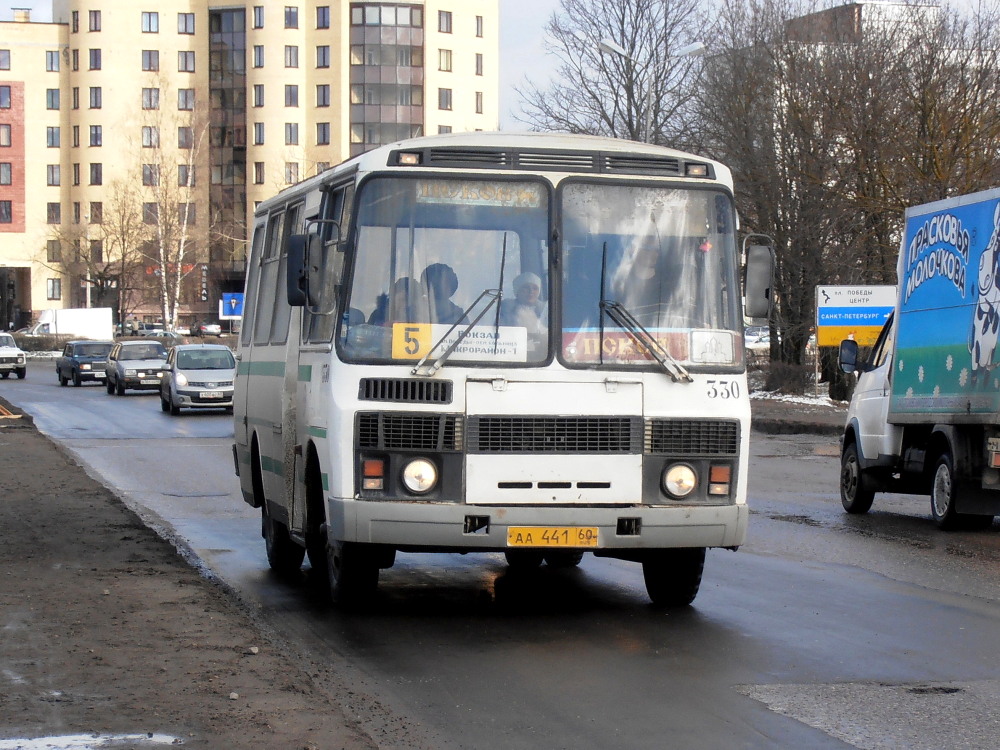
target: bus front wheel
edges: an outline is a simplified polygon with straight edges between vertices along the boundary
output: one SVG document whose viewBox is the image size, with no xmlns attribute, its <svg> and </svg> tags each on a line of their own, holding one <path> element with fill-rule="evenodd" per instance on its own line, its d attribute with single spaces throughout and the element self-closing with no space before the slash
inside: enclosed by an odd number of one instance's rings
<svg viewBox="0 0 1000 750">
<path fill-rule="evenodd" d="M 332 541 L 328 540 L 326 547 L 326 559 L 331 599 L 335 602 L 343 604 L 358 604 L 373 595 L 377 587 L 380 567 L 379 562 L 370 546 L 362 543 Z"/>
<path fill-rule="evenodd" d="M 647 593 L 653 605 L 659 607 L 676 607 L 689 605 L 696 598 L 701 582 L 706 552 L 706 548 L 683 548 L 651 551 L 642 561 L 643 575 Z"/>
</svg>

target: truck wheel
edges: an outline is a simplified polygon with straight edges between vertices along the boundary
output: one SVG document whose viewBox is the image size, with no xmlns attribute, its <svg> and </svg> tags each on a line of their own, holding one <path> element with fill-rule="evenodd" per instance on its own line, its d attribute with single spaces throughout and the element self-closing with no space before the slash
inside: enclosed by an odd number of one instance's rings
<svg viewBox="0 0 1000 750">
<path fill-rule="evenodd" d="M 262 514 L 262 535 L 265 541 L 267 560 L 272 570 L 284 576 L 291 576 L 300 570 L 305 554 L 305 549 L 292 541 L 287 528 L 284 524 L 274 520 L 268 511 L 266 502 L 261 506 Z"/>
<path fill-rule="evenodd" d="M 953 460 L 949 452 L 945 452 L 937 460 L 933 473 L 931 489 L 931 514 L 936 525 L 943 530 L 949 530 L 957 528 L 961 525 L 962 518 L 955 510 L 955 501 L 958 491 L 958 484 L 954 472 Z"/>
<path fill-rule="evenodd" d="M 840 483 L 840 491 L 843 508 L 850 514 L 863 514 L 868 512 L 873 504 L 874 492 L 865 487 L 864 474 L 859 463 L 856 443 L 848 443 L 843 450 Z"/>
<path fill-rule="evenodd" d="M 378 561 L 367 544 L 352 542 L 332 542 L 327 539 L 326 548 L 327 569 L 331 598 L 335 603 L 352 605 L 361 603 L 372 596 L 377 588 L 379 573 Z"/>
<path fill-rule="evenodd" d="M 59 383 L 60 387 L 67 387 L 68 379 L 62 375 L 61 370 L 57 370 L 57 376 Z"/>
<path fill-rule="evenodd" d="M 18 378 L 19 379 L 24 379 L 26 376 L 26 368 L 20 368 L 15 371 Z"/>
<path fill-rule="evenodd" d="M 504 552 L 506 561 L 512 572 L 524 572 L 533 570 L 539 567 L 542 563 L 544 559 L 544 554 L 541 550 L 529 549 L 512 549 Z"/>
<path fill-rule="evenodd" d="M 81 387 L 82 381 L 79 371 L 73 373 L 73 377 L 72 378 L 74 387 Z"/>
<path fill-rule="evenodd" d="M 544 560 L 549 567 L 556 568 L 566 568 L 578 566 L 582 560 L 584 553 L 582 550 L 559 550 L 561 551 L 548 552 L 544 554 Z"/>
<path fill-rule="evenodd" d="M 689 605 L 696 598 L 701 582 L 706 552 L 705 548 L 683 548 L 651 551 L 642 562 L 643 575 L 648 596 L 655 607 L 676 607 Z"/>
</svg>

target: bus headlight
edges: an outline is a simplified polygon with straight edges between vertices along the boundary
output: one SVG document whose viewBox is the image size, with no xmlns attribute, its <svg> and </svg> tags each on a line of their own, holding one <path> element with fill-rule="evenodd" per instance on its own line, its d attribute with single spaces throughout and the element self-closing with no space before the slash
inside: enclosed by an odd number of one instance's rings
<svg viewBox="0 0 1000 750">
<path fill-rule="evenodd" d="M 414 494 L 425 494 L 434 488 L 438 479 L 436 466 L 429 460 L 422 458 L 416 458 L 407 463 L 402 472 L 402 481 L 407 490 Z"/>
<path fill-rule="evenodd" d="M 669 466 L 663 471 L 662 480 L 663 489 L 666 493 L 675 498 L 683 498 L 690 494 L 697 485 L 697 475 L 690 465 L 677 463 Z"/>
</svg>

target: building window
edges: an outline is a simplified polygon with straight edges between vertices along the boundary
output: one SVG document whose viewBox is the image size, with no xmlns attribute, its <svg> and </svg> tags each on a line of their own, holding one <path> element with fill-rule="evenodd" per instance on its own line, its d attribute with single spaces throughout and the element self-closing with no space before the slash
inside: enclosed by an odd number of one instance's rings
<svg viewBox="0 0 1000 750">
<path fill-rule="evenodd" d="M 47 224 L 60 224 L 61 220 L 61 204 L 57 202 L 49 202 L 47 205 Z"/>
<path fill-rule="evenodd" d="M 253 48 L 253 68 L 260 68 L 264 67 L 264 49 L 263 45 L 255 45 Z"/>
<path fill-rule="evenodd" d="M 103 203 L 98 201 L 91 201 L 90 205 L 89 224 L 102 224 L 103 220 Z"/>
<path fill-rule="evenodd" d="M 298 145 L 299 141 L 298 123 L 285 123 L 285 145 Z"/>
<path fill-rule="evenodd" d="M 46 166 L 47 180 L 47 186 L 60 186 L 61 182 L 61 178 L 60 165 L 56 164 L 51 164 Z"/>
<path fill-rule="evenodd" d="M 192 202 L 180 202 L 177 204 L 178 210 L 178 223 L 183 226 L 192 226 L 196 225 L 196 204 Z"/>
<path fill-rule="evenodd" d="M 475 57 L 475 74 L 482 77 L 484 68 L 483 60 L 483 56 L 481 53 L 477 53 Z"/>
<path fill-rule="evenodd" d="M 80 185 L 80 163 L 73 163 L 72 166 L 73 181 L 73 185 L 76 186 Z"/>
<path fill-rule="evenodd" d="M 183 149 L 189 149 L 193 148 L 193 128 L 188 126 L 178 127 L 178 148 Z"/>
<path fill-rule="evenodd" d="M 102 58 L 101 55 L 101 49 L 89 49 L 89 70 L 100 70 L 102 66 L 101 63 Z"/>
<path fill-rule="evenodd" d="M 296 29 L 299 27 L 298 20 L 298 6 L 285 6 L 284 16 L 286 29 Z"/>
<path fill-rule="evenodd" d="M 142 164 L 142 184 L 145 186 L 159 186 L 159 167 L 155 164 Z"/>
<path fill-rule="evenodd" d="M 286 45 L 284 48 L 284 62 L 286 68 L 298 68 L 298 47 L 293 45 Z"/>
<path fill-rule="evenodd" d="M 298 107 L 298 85 L 285 85 L 285 107 Z"/>
<path fill-rule="evenodd" d="M 5 223 L 12 223 L 12 201 L 8 200 L 0 200 L 0 224 Z"/>
<path fill-rule="evenodd" d="M 316 145 L 329 145 L 330 141 L 330 124 L 327 122 L 316 123 Z"/>
<path fill-rule="evenodd" d="M 10 109 L 12 105 L 11 94 L 11 87 L 8 85 L 0 86 L 0 109 Z"/>
<path fill-rule="evenodd" d="M 142 88 L 142 108 L 145 110 L 155 110 L 159 109 L 159 88 Z"/>
<path fill-rule="evenodd" d="M 441 33 L 452 33 L 452 13 L 449 11 L 438 11 L 438 31 Z"/>
<path fill-rule="evenodd" d="M 80 145 L 80 129 L 78 125 L 72 125 L 72 147 L 77 149 Z"/>
<path fill-rule="evenodd" d="M 159 50 L 142 50 L 142 71 L 159 71 Z"/>
<path fill-rule="evenodd" d="M 50 72 L 58 72 L 60 69 L 60 53 L 57 51 L 46 51 L 46 70 Z"/>
<path fill-rule="evenodd" d="M 316 174 L 320 174 L 330 169 L 330 162 L 316 162 Z"/>
<path fill-rule="evenodd" d="M 93 264 L 103 264 L 103 241 L 99 239 L 94 240 L 90 240 L 90 262 Z"/>
<path fill-rule="evenodd" d="M 71 66 L 73 71 L 79 71 L 79 50 L 74 48 L 71 52 Z"/>
<path fill-rule="evenodd" d="M 73 224 L 80 224 L 81 218 L 81 206 L 80 202 L 73 202 L 72 206 L 73 218 Z"/>
<path fill-rule="evenodd" d="M 89 10 L 89 31 L 96 32 L 101 30 L 101 10 Z"/>
<path fill-rule="evenodd" d="M 46 108 L 50 110 L 58 110 L 60 107 L 60 89 L 46 89 Z"/>
<path fill-rule="evenodd" d="M 195 51 L 178 51 L 178 72 L 195 72 Z"/>
<path fill-rule="evenodd" d="M 330 106 L 330 88 L 329 84 L 320 84 L 316 86 L 316 107 L 326 107 Z"/>
<path fill-rule="evenodd" d="M 253 7 L 253 29 L 259 29 L 264 27 L 264 7 L 259 5 Z"/>
<path fill-rule="evenodd" d="M 285 180 L 286 184 L 293 184 L 299 181 L 299 166 L 297 162 L 285 162 Z"/>
<path fill-rule="evenodd" d="M 60 126 L 50 126 L 46 128 L 46 139 L 48 148 L 56 148 L 60 147 Z"/>
<path fill-rule="evenodd" d="M 46 280 L 46 292 L 48 300 L 61 300 L 61 278 L 50 278 Z"/>
<path fill-rule="evenodd" d="M 188 34 L 193 35 L 195 32 L 195 13 L 178 13 L 178 34 Z"/>
<path fill-rule="evenodd" d="M 253 89 L 253 107 L 264 107 L 264 84 L 254 84 Z"/>
<path fill-rule="evenodd" d="M 178 187 L 191 187 L 195 186 L 195 169 L 193 165 L 183 164 L 178 165 Z"/>
<path fill-rule="evenodd" d="M 103 169 L 101 163 L 90 163 L 90 185 L 99 185 L 103 184 Z"/>
<path fill-rule="evenodd" d="M 12 185 L 12 164 L 9 162 L 0 162 L 0 185 Z"/>
<path fill-rule="evenodd" d="M 477 114 L 483 114 L 484 108 L 484 101 L 483 92 L 476 91 L 475 94 L 475 110 Z"/>
<path fill-rule="evenodd" d="M 0 49 L 0 70 L 10 70 L 10 49 Z"/>
<path fill-rule="evenodd" d="M 102 129 L 102 125 L 91 125 L 89 129 L 90 133 L 90 146 L 95 147 L 99 147 L 103 145 Z"/>
<path fill-rule="evenodd" d="M 71 92 L 72 96 L 72 109 L 77 110 L 79 109 L 79 87 L 73 87 Z"/>
<path fill-rule="evenodd" d="M 330 49 L 328 45 L 316 46 L 316 68 L 330 68 Z"/>
<path fill-rule="evenodd" d="M 447 134 L 452 132 L 452 126 L 438 125 L 438 134 Z"/>
<path fill-rule="evenodd" d="M 158 148 L 160 144 L 159 129 L 157 126 L 141 126 L 142 148 Z"/>
<path fill-rule="evenodd" d="M 254 171 L 253 174 L 253 180 L 254 184 L 263 184 L 265 177 L 265 166 L 264 162 L 255 162 L 253 166 Z"/>
<path fill-rule="evenodd" d="M 194 109 L 195 103 L 195 89 L 178 89 L 178 110 L 190 111 Z"/>
<path fill-rule="evenodd" d="M 448 88 L 438 88 L 438 108 L 441 110 L 452 110 L 452 89 Z"/>
<path fill-rule="evenodd" d="M 71 29 L 72 33 L 79 33 L 79 11 L 72 11 L 71 16 Z"/>
<path fill-rule="evenodd" d="M 59 240 L 48 240 L 47 243 L 46 258 L 48 263 L 61 262 L 61 246 Z"/>
<path fill-rule="evenodd" d="M 158 204 L 154 202 L 143 203 L 143 222 L 148 225 L 154 225 L 158 224 Z"/>
<path fill-rule="evenodd" d="M 439 49 L 439 71 L 449 72 L 452 71 L 452 51 L 448 49 Z"/>
<path fill-rule="evenodd" d="M 475 32 L 477 37 L 483 37 L 484 33 L 484 18 L 480 15 L 475 16 Z"/>
<path fill-rule="evenodd" d="M 0 147 L 10 147 L 12 144 L 12 133 L 10 124 L 0 124 Z"/>
<path fill-rule="evenodd" d="M 144 33 L 158 33 L 159 29 L 158 20 L 158 12 L 141 12 L 141 31 Z"/>
<path fill-rule="evenodd" d="M 90 87 L 89 92 L 89 105 L 91 109 L 98 109 L 102 107 L 102 91 L 101 87 Z"/>
<path fill-rule="evenodd" d="M 316 9 L 316 29 L 326 29 L 330 27 L 330 11 L 329 6 L 318 6 Z"/>
<path fill-rule="evenodd" d="M 260 122 L 254 124 L 254 145 L 260 145 L 264 144 L 265 140 L 264 123 Z"/>
</svg>

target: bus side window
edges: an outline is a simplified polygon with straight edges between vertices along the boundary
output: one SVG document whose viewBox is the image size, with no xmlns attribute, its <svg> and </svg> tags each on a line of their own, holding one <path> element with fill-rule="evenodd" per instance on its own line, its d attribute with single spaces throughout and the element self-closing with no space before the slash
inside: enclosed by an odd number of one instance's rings
<svg viewBox="0 0 1000 750">
<path fill-rule="evenodd" d="M 279 245 L 281 249 L 281 256 L 277 268 L 277 273 L 273 303 L 273 314 L 270 335 L 270 343 L 282 344 L 287 341 L 291 308 L 288 304 L 287 297 L 283 292 L 286 288 L 287 264 L 287 255 L 285 251 L 289 234 L 302 233 L 302 223 L 303 205 L 301 202 L 289 207 L 285 214 L 285 221 L 279 236 Z"/>
<path fill-rule="evenodd" d="M 261 266 L 257 310 L 257 316 L 254 327 L 254 344 L 268 344 L 270 335 L 277 287 L 278 270 L 285 213 L 281 211 L 272 215 L 269 219 Z"/>
<path fill-rule="evenodd" d="M 337 222 L 339 229 L 339 236 L 334 236 L 336 231 L 332 225 L 328 224 L 321 225 L 322 247 L 322 256 L 319 260 L 319 265 L 322 270 L 323 287 L 319 290 L 320 310 L 330 310 L 335 306 L 337 291 L 341 280 L 339 276 L 342 271 L 351 215 L 354 191 L 354 184 L 352 182 L 334 189 L 329 196 L 322 219 Z M 337 320 L 337 315 L 308 315 L 307 341 L 326 343 L 332 340 Z M 362 314 L 360 322 L 365 322 Z M 353 324 L 354 320 L 349 320 L 348 324 Z"/>
<path fill-rule="evenodd" d="M 259 277 L 260 259 L 265 233 L 265 223 L 257 223 L 254 229 L 251 254 L 247 271 L 247 282 L 245 290 L 245 296 L 244 313 L 241 332 L 241 345 L 246 346 L 250 345 L 256 312 L 257 284 Z"/>
</svg>

